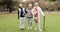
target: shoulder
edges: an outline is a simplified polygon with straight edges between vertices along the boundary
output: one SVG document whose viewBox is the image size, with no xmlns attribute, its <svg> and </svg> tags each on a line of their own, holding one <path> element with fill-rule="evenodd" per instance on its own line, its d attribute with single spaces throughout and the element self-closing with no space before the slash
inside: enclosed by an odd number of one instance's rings
<svg viewBox="0 0 60 32">
<path fill-rule="evenodd" d="M 28 9 L 29 8 L 25 9 L 28 10 Z"/>
<path fill-rule="evenodd" d="M 22 9 L 26 10 L 28 9 L 24 8 Z"/>
<path fill-rule="evenodd" d="M 42 8 L 38 6 L 39 10 L 40 9 Z"/>
<path fill-rule="evenodd" d="M 18 12 L 19 11 L 22 9 L 18 8 Z"/>
<path fill-rule="evenodd" d="M 25 9 L 27 8 L 22 8 Z"/>
<path fill-rule="evenodd" d="M 32 10 L 33 10 L 37 7 L 33 7 Z"/>
<path fill-rule="evenodd" d="M 41 10 L 41 7 L 38 7 L 39 10 Z"/>
<path fill-rule="evenodd" d="M 22 9 L 18 8 L 18 11 L 21 12 L 21 10 Z"/>
<path fill-rule="evenodd" d="M 18 9 L 20 9 L 19 7 Z"/>
<path fill-rule="evenodd" d="M 26 8 L 21 8 L 24 9 Z"/>
<path fill-rule="evenodd" d="M 37 7 L 33 7 L 33 9 L 35 8 Z"/>
</svg>

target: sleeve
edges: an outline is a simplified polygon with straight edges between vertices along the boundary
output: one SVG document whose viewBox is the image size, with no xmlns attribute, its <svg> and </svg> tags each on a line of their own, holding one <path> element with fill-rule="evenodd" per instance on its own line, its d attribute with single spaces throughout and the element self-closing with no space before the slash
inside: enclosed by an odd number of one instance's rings
<svg viewBox="0 0 60 32">
<path fill-rule="evenodd" d="M 34 12 L 34 7 L 32 10 L 33 20 L 34 18 L 34 14 L 33 16 Z"/>
<path fill-rule="evenodd" d="M 25 9 L 25 14 L 27 14 L 27 9 Z"/>
<path fill-rule="evenodd" d="M 20 9 L 18 9 L 18 20 L 20 16 Z"/>
<path fill-rule="evenodd" d="M 45 16 L 41 8 L 39 8 L 39 12 L 44 16 Z"/>
<path fill-rule="evenodd" d="M 18 11 L 18 20 L 19 18 L 19 9 Z"/>
<path fill-rule="evenodd" d="M 32 9 L 32 13 L 33 15 L 34 8 Z"/>
</svg>

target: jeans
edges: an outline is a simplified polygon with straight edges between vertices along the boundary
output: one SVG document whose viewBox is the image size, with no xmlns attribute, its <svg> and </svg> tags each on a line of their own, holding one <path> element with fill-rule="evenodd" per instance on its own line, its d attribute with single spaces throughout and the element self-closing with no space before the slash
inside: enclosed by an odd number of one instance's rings
<svg viewBox="0 0 60 32">
<path fill-rule="evenodd" d="M 31 27 L 32 27 L 32 18 L 28 18 L 28 26 Z"/>
</svg>

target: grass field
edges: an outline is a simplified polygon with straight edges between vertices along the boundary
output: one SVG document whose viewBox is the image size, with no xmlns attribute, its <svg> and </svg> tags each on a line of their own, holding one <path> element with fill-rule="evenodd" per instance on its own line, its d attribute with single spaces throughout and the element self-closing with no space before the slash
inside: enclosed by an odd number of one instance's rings
<svg viewBox="0 0 60 32">
<path fill-rule="evenodd" d="M 25 30 L 20 31 L 22 30 L 19 29 L 19 20 L 17 18 L 17 14 L 11 14 L 13 13 L 9 14 L 0 14 L 0 32 L 38 32 L 39 31 L 35 31 L 34 28 L 35 24 L 34 26 L 34 22 L 31 23 L 33 23 L 32 27 L 33 25 L 33 29 L 31 30 L 27 30 L 28 24 L 27 20 L 26 18 L 25 25 Z M 45 27 L 46 27 L 45 31 L 42 32 L 60 32 L 60 14 L 46 14 L 46 18 L 45 22 L 46 20 L 45 25 L 46 23 Z M 43 17 L 41 15 L 41 29 L 43 26 Z"/>
</svg>

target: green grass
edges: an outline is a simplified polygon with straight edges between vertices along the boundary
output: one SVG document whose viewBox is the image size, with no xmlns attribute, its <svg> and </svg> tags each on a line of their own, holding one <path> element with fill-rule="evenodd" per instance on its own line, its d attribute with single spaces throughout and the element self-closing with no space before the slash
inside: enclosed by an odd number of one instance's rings
<svg viewBox="0 0 60 32">
<path fill-rule="evenodd" d="M 25 25 L 25 30 L 20 31 L 22 30 L 19 29 L 20 24 L 19 26 L 19 20 L 17 18 L 17 14 L 0 14 L 0 32 L 38 32 L 39 31 L 35 31 L 34 28 L 35 24 L 34 26 L 34 21 L 33 23 L 32 27 L 33 25 L 33 29 L 28 31 L 27 29 L 28 25 L 27 19 L 26 18 Z M 42 32 L 60 32 L 60 14 L 46 14 L 46 21 L 45 19 L 46 23 L 45 27 L 46 27 L 45 31 Z M 41 29 L 43 26 L 43 17 L 41 15 Z"/>
</svg>

